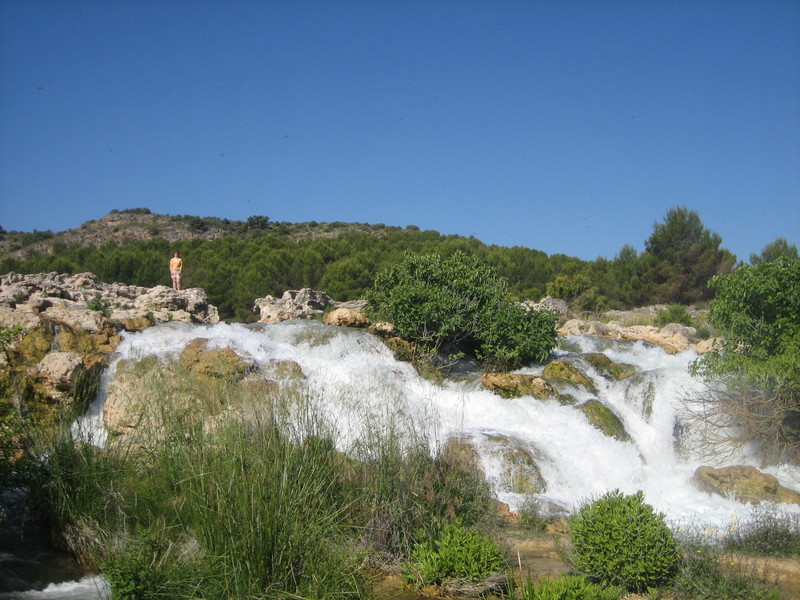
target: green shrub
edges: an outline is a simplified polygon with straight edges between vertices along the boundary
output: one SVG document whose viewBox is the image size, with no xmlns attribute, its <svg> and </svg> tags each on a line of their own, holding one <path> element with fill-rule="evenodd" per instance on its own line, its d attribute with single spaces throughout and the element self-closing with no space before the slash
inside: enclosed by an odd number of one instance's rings
<svg viewBox="0 0 800 600">
<path fill-rule="evenodd" d="M 502 550 L 488 538 L 471 529 L 465 528 L 459 522 L 444 527 L 438 537 L 430 541 L 422 541 L 416 544 L 412 552 L 411 561 L 403 566 L 403 576 L 408 582 L 420 587 L 430 584 L 440 584 L 449 579 L 461 579 L 473 582 L 479 582 L 488 577 L 505 569 L 506 563 Z"/>
<path fill-rule="evenodd" d="M 97 296 L 90 298 L 87 304 L 88 308 L 91 310 L 97 311 L 107 317 L 110 316 L 111 312 L 110 305 L 108 301 Z"/>
<path fill-rule="evenodd" d="M 592 502 L 585 503 L 571 520 L 574 561 L 577 570 L 587 576 L 591 581 L 608 583 L 636 592 L 668 583 L 674 575 L 677 565 L 677 544 L 672 533 L 665 523 L 663 514 L 655 513 L 652 507 L 644 502 L 642 492 L 627 496 L 615 490 Z"/>
<path fill-rule="evenodd" d="M 694 322 L 691 316 L 683 305 L 675 304 L 670 304 L 667 309 L 660 310 L 656 319 L 656 323 L 659 327 L 663 327 L 671 323 L 676 323 L 688 326 L 694 326 Z"/>
<path fill-rule="evenodd" d="M 604 587 L 588 581 L 585 577 L 577 575 L 565 575 L 558 577 L 541 579 L 535 583 L 528 581 L 521 586 L 518 600 L 618 600 L 624 594 L 624 590 L 614 587 Z"/>
<path fill-rule="evenodd" d="M 432 352 L 452 355 L 469 354 L 497 367 L 514 368 L 528 362 L 545 360 L 556 344 L 556 315 L 548 311 L 526 311 L 509 300 L 507 283 L 493 268 L 460 251 L 446 258 L 435 254 L 423 255 L 409 252 L 401 263 L 393 265 L 378 274 L 368 299 L 377 316 L 393 322 L 402 337 Z"/>
</svg>

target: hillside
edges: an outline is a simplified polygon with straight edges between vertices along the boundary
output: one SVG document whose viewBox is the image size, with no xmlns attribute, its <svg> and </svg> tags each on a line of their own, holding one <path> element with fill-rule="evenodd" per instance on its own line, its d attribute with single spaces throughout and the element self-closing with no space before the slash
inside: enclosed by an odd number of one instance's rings
<svg viewBox="0 0 800 600">
<path fill-rule="evenodd" d="M 288 241 L 295 242 L 305 239 L 330 238 L 357 233 L 364 233 L 380 236 L 392 230 L 401 232 L 402 228 L 358 223 L 323 223 L 311 222 L 303 223 L 271 222 L 267 216 L 253 216 L 244 221 L 184 215 L 167 215 L 151 213 L 146 207 L 113 211 L 98 219 L 88 221 L 76 228 L 59 232 L 45 231 L 23 232 L 0 230 L 0 260 L 10 257 L 24 260 L 35 253 L 52 254 L 55 248 L 66 246 L 90 246 L 99 247 L 109 242 L 120 244 L 139 241 L 164 240 L 170 243 L 192 239 L 212 240 L 228 236 L 251 237 L 274 235 L 285 237 Z"/>
</svg>

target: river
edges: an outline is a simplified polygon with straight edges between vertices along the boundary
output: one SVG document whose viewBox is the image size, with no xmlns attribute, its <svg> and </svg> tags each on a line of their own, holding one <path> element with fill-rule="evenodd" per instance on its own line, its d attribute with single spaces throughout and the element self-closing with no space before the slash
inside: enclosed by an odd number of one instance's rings
<svg viewBox="0 0 800 600">
<path fill-rule="evenodd" d="M 693 428 L 684 400 L 703 385 L 689 374 L 688 367 L 697 356 L 692 350 L 670 356 L 660 348 L 640 342 L 610 340 L 584 335 L 564 339 L 555 357 L 579 360 L 582 353 L 603 352 L 615 362 L 635 365 L 638 374 L 623 381 L 608 381 L 586 364 L 582 366 L 597 388 L 596 395 L 574 385 L 563 388 L 581 401 L 597 397 L 620 417 L 632 441 L 621 442 L 593 427 L 582 412 L 553 400 L 539 401 L 529 397 L 507 400 L 481 388 L 478 373 L 468 373 L 440 385 L 420 377 L 408 363 L 398 362 L 380 340 L 360 330 L 329 327 L 313 321 L 292 321 L 274 325 L 221 324 L 210 326 L 170 323 L 126 335 L 116 354 L 119 358 L 139 360 L 150 355 L 162 358 L 176 357 L 188 342 L 197 337 L 208 338 L 212 347 L 229 347 L 264 364 L 271 360 L 297 361 L 306 376 L 309 396 L 335 425 L 342 450 L 365 433 L 365 416 L 390 418 L 400 415 L 413 421 L 416 429 L 429 437 L 436 445 L 455 435 L 469 440 L 479 451 L 485 472 L 494 485 L 497 498 L 517 509 L 524 498 L 504 485 L 496 445 L 511 442 L 535 457 L 548 489 L 540 498 L 569 511 L 583 501 L 615 488 L 629 494 L 642 489 L 645 499 L 677 526 L 683 521 L 723 530 L 733 519 L 747 520 L 752 506 L 697 491 L 689 481 L 699 465 L 758 464 L 756 458 L 746 452 L 724 460 L 691 453 Z M 91 578 L 78 581 L 60 580 L 47 591 L 30 591 L 22 595 L 0 594 L 0 598 L 104 598 L 102 580 Z M 102 439 L 101 407 L 104 398 L 102 390 L 89 413 L 76 422 L 76 432 L 92 430 L 92 440 Z M 800 492 L 800 470 L 783 464 L 768 470 L 785 485 Z M 534 365 L 518 372 L 539 375 L 544 365 Z M 114 376 L 114 362 L 105 375 L 107 382 Z"/>
</svg>

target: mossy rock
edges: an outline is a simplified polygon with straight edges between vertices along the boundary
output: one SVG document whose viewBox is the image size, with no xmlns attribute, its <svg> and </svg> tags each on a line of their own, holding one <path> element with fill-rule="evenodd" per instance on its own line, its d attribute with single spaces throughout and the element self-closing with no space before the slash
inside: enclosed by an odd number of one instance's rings
<svg viewBox="0 0 800 600">
<path fill-rule="evenodd" d="M 556 397 L 557 393 L 553 386 L 540 377 L 529 375 L 506 373 L 485 373 L 481 378 L 481 382 L 484 388 L 506 399 L 516 398 L 524 396 L 531 396 L 540 400 Z"/>
<path fill-rule="evenodd" d="M 203 338 L 196 338 L 185 347 L 180 356 L 180 363 L 182 367 L 197 374 L 223 379 L 235 381 L 241 380 L 246 374 L 255 369 L 255 361 L 242 357 L 230 348 L 208 349 L 208 340 Z"/>
<path fill-rule="evenodd" d="M 547 365 L 543 372 L 543 377 L 562 380 L 584 387 L 593 394 L 597 393 L 596 387 L 589 377 L 588 377 L 571 362 L 560 360 L 554 360 Z"/>
<path fill-rule="evenodd" d="M 503 453 L 503 466 L 501 479 L 512 493 L 525 494 L 536 494 L 546 492 L 547 484 L 533 456 L 525 450 L 520 448 L 512 448 Z"/>
<path fill-rule="evenodd" d="M 610 380 L 619 381 L 623 380 L 635 374 L 636 368 L 632 365 L 621 363 L 616 363 L 603 353 L 591 353 L 583 355 L 583 358 L 605 378 Z"/>
<path fill-rule="evenodd" d="M 631 438 L 625 429 L 624 425 L 617 415 L 609 408 L 596 399 L 592 399 L 576 407 L 579 410 L 585 414 L 592 425 L 607 435 L 624 442 L 630 441 Z"/>
</svg>

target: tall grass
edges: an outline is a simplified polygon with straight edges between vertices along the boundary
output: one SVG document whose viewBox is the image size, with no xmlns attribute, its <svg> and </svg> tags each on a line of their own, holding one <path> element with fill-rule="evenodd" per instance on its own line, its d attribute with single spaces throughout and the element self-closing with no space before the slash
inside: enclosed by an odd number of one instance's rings
<svg viewBox="0 0 800 600">
<path fill-rule="evenodd" d="M 479 469 L 450 445 L 435 451 L 414 430 L 413 424 L 388 421 L 366 429 L 371 433 L 351 445 L 346 454 L 337 448 L 338 434 L 302 391 L 274 390 L 271 397 L 263 397 L 264 386 L 238 387 L 233 381 L 217 391 L 225 407 L 210 419 L 156 376 L 147 396 L 148 409 L 157 417 L 142 419 L 140 432 L 112 441 L 107 450 L 74 441 L 67 423 L 54 436 L 39 439 L 38 504 L 63 540 L 89 566 L 101 569 L 110 582 L 115 600 L 162 598 L 369 598 L 368 577 L 376 562 L 406 559 L 417 539 L 459 518 L 472 525 L 490 515 L 491 493 Z"/>
</svg>

